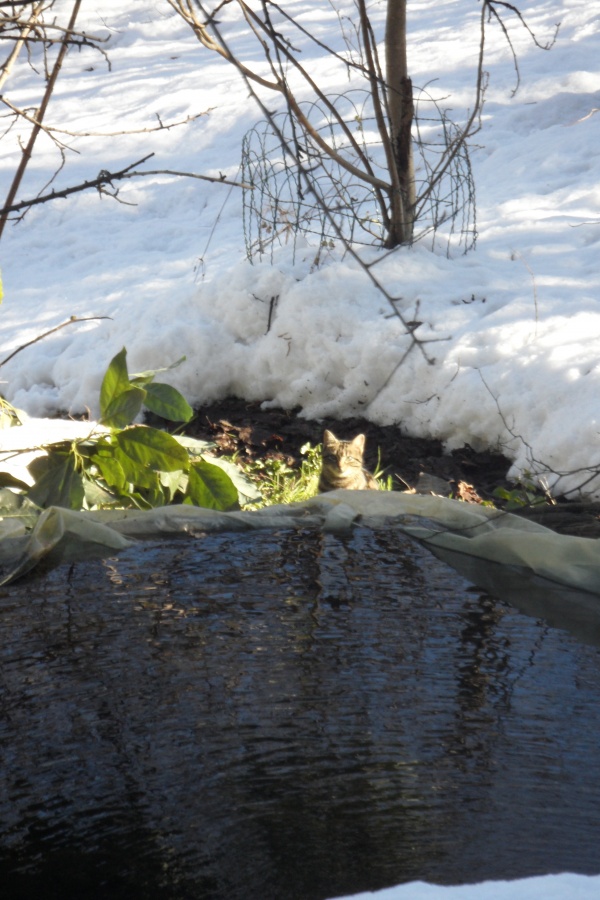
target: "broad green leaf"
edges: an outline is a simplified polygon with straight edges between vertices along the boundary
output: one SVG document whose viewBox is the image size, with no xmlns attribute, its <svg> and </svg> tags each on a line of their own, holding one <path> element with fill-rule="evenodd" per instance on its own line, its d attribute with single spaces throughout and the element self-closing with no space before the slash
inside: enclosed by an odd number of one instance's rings
<svg viewBox="0 0 600 900">
<path fill-rule="evenodd" d="M 106 415 L 110 404 L 121 394 L 131 388 L 130 382 L 127 369 L 126 359 L 127 351 L 124 347 L 111 361 L 106 372 L 101 386 L 100 397 L 100 403 L 101 421 L 104 421 Z"/>
<path fill-rule="evenodd" d="M 170 503 L 168 493 L 159 482 L 158 485 L 155 489 L 148 491 L 144 491 L 142 495 L 148 502 L 152 508 L 162 507 Z"/>
<path fill-rule="evenodd" d="M 194 415 L 193 409 L 178 390 L 167 384 L 161 383 L 155 383 L 146 385 L 146 395 L 144 404 L 147 409 L 167 420 L 177 422 L 188 422 Z"/>
<path fill-rule="evenodd" d="M 186 450 L 169 434 L 147 426 L 135 426 L 118 433 L 115 438 L 120 450 L 133 461 L 153 471 L 187 471 L 189 467 L 189 456 Z"/>
<path fill-rule="evenodd" d="M 200 507 L 215 509 L 224 511 L 239 508 L 237 490 L 230 478 L 220 467 L 209 463 L 204 460 L 192 463 L 189 472 L 188 488 L 185 501 Z"/>
<path fill-rule="evenodd" d="M 109 455 L 104 453 L 95 455 L 91 461 L 99 470 L 103 478 L 107 485 L 120 491 L 125 489 L 127 482 L 123 468 L 119 461 L 115 458 L 114 452 Z"/>
<path fill-rule="evenodd" d="M 46 453 L 34 458 L 27 466 L 29 472 L 36 481 L 46 474 L 53 461 L 70 455 L 72 448 L 72 441 L 57 441 L 44 446 Z"/>
<path fill-rule="evenodd" d="M 6 488 L 11 487 L 26 491 L 30 489 L 30 485 L 7 472 L 0 471 L 0 488 Z M 17 496 L 14 493 L 13 496 Z"/>
<path fill-rule="evenodd" d="M 222 469 L 231 479 L 238 492 L 238 496 L 239 504 L 243 506 L 248 503 L 254 503 L 262 500 L 262 494 L 253 483 L 238 466 L 224 459 L 208 455 L 203 458 L 208 462 Z"/>
<path fill-rule="evenodd" d="M 125 481 L 125 487 L 120 490 L 127 493 L 131 490 L 138 489 L 144 489 L 153 490 L 158 488 L 159 482 L 157 473 L 145 465 L 133 459 L 125 453 L 117 446 L 114 453 L 115 459 L 119 464 L 123 470 Z"/>
<path fill-rule="evenodd" d="M 156 504 L 152 504 L 147 498 L 136 491 L 131 492 L 126 494 L 126 495 L 130 502 L 130 505 L 136 507 L 141 510 L 148 510 L 155 508 Z"/>
<path fill-rule="evenodd" d="M 146 391 L 141 388 L 133 386 L 129 386 L 128 388 L 113 398 L 105 409 L 101 420 L 103 424 L 113 428 L 124 428 L 132 423 L 141 410 L 146 398 Z"/>
<path fill-rule="evenodd" d="M 47 458 L 48 462 L 46 471 L 29 490 L 27 495 L 30 501 L 41 507 L 57 506 L 77 510 L 82 509 L 84 497 L 84 490 L 82 476 L 76 469 L 75 460 L 72 454 L 66 455 L 62 454 L 50 454 Z"/>
<path fill-rule="evenodd" d="M 185 494 L 188 483 L 188 475 L 180 470 L 172 472 L 161 472 L 157 473 L 161 485 L 167 496 L 167 502 L 172 503 L 177 493 Z"/>
<path fill-rule="evenodd" d="M 107 490 L 100 485 L 96 481 L 84 476 L 83 481 L 85 499 L 88 509 L 94 509 L 114 505 L 117 499 L 113 493 Z"/>
</svg>

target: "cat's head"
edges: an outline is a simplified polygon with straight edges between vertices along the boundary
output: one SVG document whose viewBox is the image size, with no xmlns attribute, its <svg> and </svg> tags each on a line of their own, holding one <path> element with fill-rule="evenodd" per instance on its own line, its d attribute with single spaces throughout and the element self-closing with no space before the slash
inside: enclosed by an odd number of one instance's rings
<svg viewBox="0 0 600 900">
<path fill-rule="evenodd" d="M 331 431 L 326 429 L 323 436 L 323 453 L 324 457 L 328 455 L 334 455 L 342 443 L 347 445 L 347 454 L 362 459 L 365 443 L 365 434 L 358 434 L 352 441 L 344 442 L 339 440 Z"/>
</svg>

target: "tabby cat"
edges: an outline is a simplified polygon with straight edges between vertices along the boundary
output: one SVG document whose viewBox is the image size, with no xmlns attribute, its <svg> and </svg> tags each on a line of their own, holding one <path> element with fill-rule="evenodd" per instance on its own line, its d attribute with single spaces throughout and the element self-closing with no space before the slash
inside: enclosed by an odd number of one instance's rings
<svg viewBox="0 0 600 900">
<path fill-rule="evenodd" d="M 350 441 L 339 441 L 331 431 L 325 429 L 323 438 L 322 467 L 318 487 L 319 492 L 325 492 L 338 489 L 378 489 L 377 481 L 363 465 L 363 458 L 365 442 L 365 437 L 362 433 Z"/>
</svg>

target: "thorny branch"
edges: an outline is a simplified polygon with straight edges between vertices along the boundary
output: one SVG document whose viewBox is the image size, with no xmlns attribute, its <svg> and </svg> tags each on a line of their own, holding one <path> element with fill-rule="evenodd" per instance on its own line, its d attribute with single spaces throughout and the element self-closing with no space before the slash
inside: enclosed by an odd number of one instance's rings
<svg viewBox="0 0 600 900">
<path fill-rule="evenodd" d="M 21 210 L 57 199 L 63 199 L 73 194 L 95 188 L 101 193 L 117 199 L 119 191 L 111 192 L 106 188 L 112 187 L 113 182 L 136 177 L 164 175 L 193 178 L 210 182 L 224 184 L 245 189 L 252 189 L 251 185 L 231 180 L 224 175 L 212 176 L 167 169 L 138 171 L 134 167 L 141 165 L 155 155 L 151 153 L 145 157 L 116 172 L 102 170 L 96 178 L 85 181 L 80 184 L 60 190 L 54 190 L 49 193 L 29 200 L 25 200 L 0 209 L 0 216 L 5 216 Z"/>
<path fill-rule="evenodd" d="M 82 0 L 74 0 L 72 11 L 66 31 L 61 40 L 59 51 L 49 76 L 40 107 L 37 113 L 38 124 L 33 126 L 27 145 L 23 148 L 21 160 L 14 177 L 5 202 L 5 207 L 10 207 L 16 196 L 27 166 L 30 160 L 36 140 L 41 129 L 41 124 L 49 103 L 68 48 L 69 36 L 73 30 L 81 7 Z M 0 216 L 0 238 L 2 234 L 7 221 L 7 214 L 3 212 Z"/>
<path fill-rule="evenodd" d="M 54 6 L 56 0 L 42 0 L 42 2 L 0 2 L 0 39 L 14 42 L 11 52 L 0 67 L 0 101 L 9 111 L 4 115 L 12 120 L 6 130 L 5 134 L 20 120 L 32 126 L 27 142 L 21 149 L 21 156 L 12 183 L 0 212 L 0 237 L 11 213 L 24 214 L 30 207 L 90 189 L 95 189 L 122 202 L 117 189 L 113 189 L 113 183 L 127 178 L 165 175 L 192 178 L 244 188 L 250 187 L 221 175 L 217 176 L 203 175 L 193 172 L 180 172 L 169 169 L 138 172 L 135 168 L 151 157 L 152 153 L 135 163 L 115 172 L 102 170 L 96 178 L 59 190 L 47 190 L 66 163 L 66 151 L 80 152 L 61 141 L 59 135 L 75 138 L 98 136 L 105 137 L 156 132 L 187 124 L 209 113 L 211 109 L 175 122 L 165 122 L 156 113 L 157 124 L 146 128 L 109 132 L 80 132 L 46 124 L 44 118 L 68 48 L 90 46 L 102 53 L 110 70 L 110 62 L 104 50 L 96 45 L 108 41 L 109 37 L 93 36 L 85 32 L 75 30 L 75 23 L 83 0 L 73 0 L 70 19 L 66 27 L 46 15 Z M 13 68 L 19 53 L 26 48 L 31 66 L 31 48 L 33 44 L 42 44 L 46 83 L 42 100 L 38 108 L 23 109 L 12 102 L 1 91 Z M 54 143 L 60 155 L 60 163 L 46 185 L 35 198 L 17 201 L 16 197 L 32 154 L 35 142 L 40 132 L 44 132 Z M 54 63 L 50 66 L 48 50 L 55 44 L 59 45 Z"/>
<path fill-rule="evenodd" d="M 31 124 L 38 126 L 49 135 L 59 134 L 71 137 L 112 137 L 148 133 L 172 129 L 189 123 L 207 115 L 216 108 L 211 107 L 202 112 L 188 116 L 184 119 L 165 124 L 157 112 L 155 116 L 159 124 L 151 127 L 110 132 L 97 132 L 91 131 L 83 132 L 73 131 L 43 124 L 34 115 L 30 115 L 27 111 L 16 106 L 0 94 L 0 101 L 18 116 L 22 118 Z"/>
</svg>

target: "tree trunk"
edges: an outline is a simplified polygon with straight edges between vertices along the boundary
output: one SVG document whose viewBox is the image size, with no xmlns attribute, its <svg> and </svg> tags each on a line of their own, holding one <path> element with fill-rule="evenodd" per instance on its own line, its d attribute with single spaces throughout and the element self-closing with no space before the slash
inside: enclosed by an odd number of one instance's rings
<svg viewBox="0 0 600 900">
<path fill-rule="evenodd" d="M 391 199 L 390 230 L 385 245 L 390 248 L 402 243 L 411 243 L 413 235 L 416 195 L 411 127 L 414 115 L 412 83 L 407 70 L 406 10 L 407 0 L 388 0 L 385 39 L 386 63 L 386 88 L 388 107 L 390 135 L 396 171 L 390 172 L 392 186 Z"/>
</svg>

